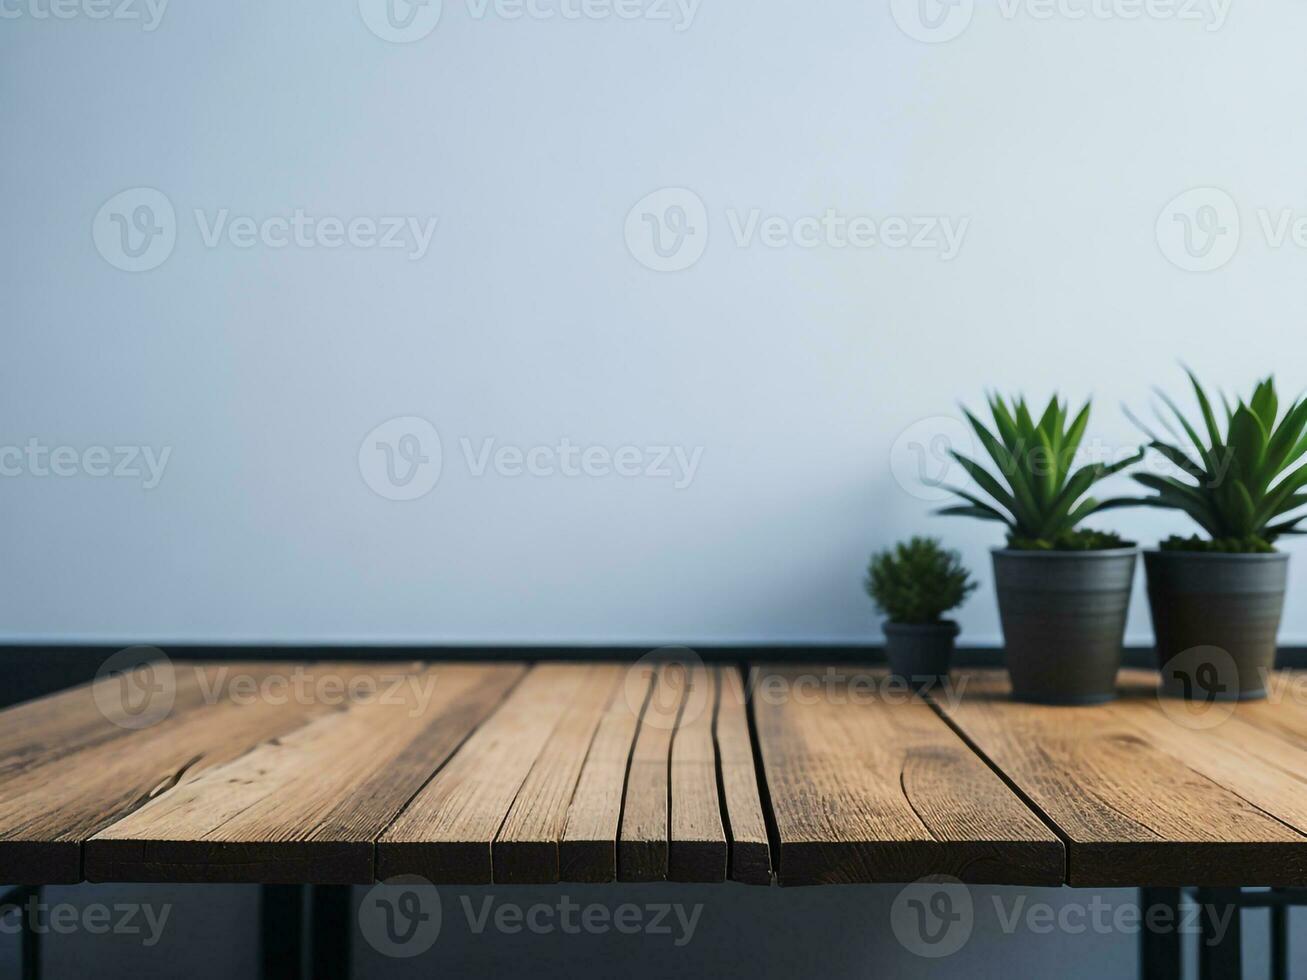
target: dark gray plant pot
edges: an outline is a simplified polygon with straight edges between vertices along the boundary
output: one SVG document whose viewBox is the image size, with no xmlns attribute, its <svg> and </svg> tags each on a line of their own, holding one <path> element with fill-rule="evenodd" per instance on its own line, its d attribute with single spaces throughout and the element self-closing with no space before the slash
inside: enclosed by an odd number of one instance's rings
<svg viewBox="0 0 1307 980">
<path fill-rule="evenodd" d="M 906 624 L 887 622 L 882 625 L 886 638 L 886 650 L 891 672 L 897 677 L 917 688 L 929 687 L 944 682 L 947 678 L 959 625 L 955 622 L 947 620 L 931 624 Z"/>
<path fill-rule="evenodd" d="M 1277 649 L 1277 637 L 1286 593 L 1288 560 L 1287 553 L 1229 554 L 1157 550 L 1144 553 L 1148 591 L 1163 689 L 1168 694 L 1215 700 L 1249 700 L 1265 697 L 1265 676 L 1273 668 Z M 1204 651 L 1197 648 L 1216 648 L 1216 652 Z"/>
<path fill-rule="evenodd" d="M 1137 556 L 1134 547 L 1096 551 L 1066 552 L 993 549 L 993 561 L 1000 614 L 1004 635 L 1007 667 L 1011 676 L 1013 699 L 1048 704 L 1090 704 L 1108 701 L 1116 696 L 1115 680 L 1121 662 L 1124 633 Z"/>
</svg>

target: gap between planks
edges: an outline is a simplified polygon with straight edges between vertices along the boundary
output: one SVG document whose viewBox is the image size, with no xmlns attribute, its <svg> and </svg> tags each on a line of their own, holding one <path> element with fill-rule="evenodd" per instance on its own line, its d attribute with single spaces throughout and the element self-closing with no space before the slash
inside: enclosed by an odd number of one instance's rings
<svg viewBox="0 0 1307 980">
<path fill-rule="evenodd" d="M 887 699 L 874 693 L 886 671 L 866 670 L 827 681 L 839 684 L 840 697 L 803 697 L 801 688 L 819 667 L 755 667 L 750 680 L 755 731 L 775 827 L 777 872 L 781 884 L 903 883 L 931 874 L 947 874 L 970 883 L 1060 885 L 1065 879 L 1064 844 L 927 705 L 917 697 Z"/>
<path fill-rule="evenodd" d="M 63 803 L 53 809 L 25 796 L 27 811 L 48 817 L 48 840 L 0 839 L 0 862 L 15 880 L 95 880 L 365 883 L 405 870 L 402 845 L 411 843 L 427 856 L 444 848 L 453 868 L 431 868 L 433 882 L 488 878 L 495 881 L 612 881 L 622 868 L 617 852 L 635 846 L 654 860 L 635 874 L 652 879 L 769 883 L 771 862 L 763 798 L 739 671 L 732 666 L 663 668 L 661 696 L 656 675 L 627 664 L 386 664 L 235 662 L 221 665 L 194 664 L 194 670 L 379 672 L 391 668 L 420 676 L 444 672 L 461 693 L 425 703 L 419 717 L 348 702 L 343 706 L 206 705 L 141 733 L 100 732 L 78 708 L 68 713 L 73 739 L 53 755 L 19 736 L 7 757 L 42 773 L 83 771 L 83 779 L 50 780 Z M 494 792 L 488 839 L 467 841 L 403 840 L 402 829 L 433 797 L 450 798 L 450 779 L 476 775 L 476 760 L 487 752 L 517 768 Z M 641 760 L 662 776 L 650 785 L 631 783 Z M 513 719 L 511 707 L 527 705 L 538 713 L 525 727 Z M 522 694 L 533 683 L 537 694 L 563 690 L 568 695 L 554 700 Z M 639 835 L 641 799 L 654 834 Z M 507 746 L 495 742 L 515 732 L 532 736 Z M 662 756 L 640 760 L 641 740 Z M 111 809 L 102 797 L 110 787 L 120 794 Z M 62 855 L 53 872 L 46 866 L 53 848 Z M 63 695 L 65 707 L 84 695 Z M 59 816 L 76 811 L 82 824 Z"/>
<path fill-rule="evenodd" d="M 994 671 L 969 673 L 970 690 L 960 702 L 937 706 L 989 764 L 1000 767 L 1033 798 L 1030 805 L 1067 843 L 1067 882 L 1073 886 L 1300 885 L 1307 879 L 1307 812 L 1300 773 L 1307 769 L 1307 714 L 1292 703 L 1246 702 L 1225 705 L 1229 715 L 1197 724 L 1177 715 L 1187 704 L 1158 698 L 1156 673 L 1127 670 L 1120 675 L 1120 699 L 1094 708 L 1054 708 L 1011 701 L 1006 678 Z M 1289 683 L 1281 673 L 1273 683 Z"/>
<path fill-rule="evenodd" d="M 1070 865 L 1072 841 L 1040 806 L 1007 774 L 952 720 L 944 709 L 936 700 L 932 693 L 925 692 L 923 699 L 948 728 L 952 730 L 974 754 L 988 766 L 994 773 L 1061 842 L 1063 850 L 1063 882 L 1070 882 Z"/>
<path fill-rule="evenodd" d="M 602 664 L 537 666 L 381 835 L 377 844 L 377 876 L 383 880 L 413 874 L 437 883 L 547 883 L 559 881 L 666 880 L 770 882 L 769 850 L 742 694 L 725 715 L 717 693 L 723 668 Z M 727 839 L 727 826 L 737 842 L 734 862 Z M 718 756 L 721 746 L 731 746 L 735 756 Z M 742 692 L 736 672 L 733 691 Z"/>
<path fill-rule="evenodd" d="M 395 680 L 399 693 L 351 700 L 343 710 L 331 711 L 290 732 L 272 738 L 158 796 L 93 836 L 85 845 L 87 876 L 93 880 L 204 881 L 347 884 L 373 881 L 375 839 L 401 809 L 523 675 L 521 664 L 451 664 L 354 672 L 346 686 L 352 691 L 359 679 Z"/>
</svg>

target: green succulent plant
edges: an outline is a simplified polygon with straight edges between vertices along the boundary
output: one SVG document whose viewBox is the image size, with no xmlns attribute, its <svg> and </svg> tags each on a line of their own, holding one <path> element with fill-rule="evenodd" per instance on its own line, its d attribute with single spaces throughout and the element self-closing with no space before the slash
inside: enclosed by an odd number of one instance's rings
<svg viewBox="0 0 1307 980">
<path fill-rule="evenodd" d="M 865 588 L 879 609 L 891 622 L 906 624 L 931 624 L 940 622 L 942 614 L 961 605 L 976 587 L 958 552 L 944 549 L 937 538 L 914 537 L 873 555 L 869 565 Z"/>
<path fill-rule="evenodd" d="M 1090 416 L 1089 401 L 1071 418 L 1066 403 L 1053 396 L 1037 422 L 1024 397 L 1017 396 L 1011 403 L 994 394 L 987 397 L 994 424 L 993 433 L 965 407 L 963 412 L 998 473 L 991 473 L 976 461 L 956 451 L 949 452 L 990 499 L 985 500 L 963 489 L 945 487 L 964 501 L 936 513 L 974 517 L 1006 524 L 1010 547 L 1034 550 L 1086 550 L 1117 547 L 1128 544 L 1116 534 L 1080 529 L 1079 524 L 1094 513 L 1138 503 L 1138 498 L 1096 499 L 1088 494 L 1095 483 L 1141 460 L 1144 450 L 1112 463 L 1091 462 L 1079 467 L 1074 466 Z"/>
<path fill-rule="evenodd" d="M 1186 369 L 1197 401 L 1207 439 L 1164 392 L 1157 392 L 1183 431 L 1188 443 L 1161 417 L 1174 441 L 1162 440 L 1131 416 L 1151 440 L 1149 445 L 1189 479 L 1149 473 L 1134 474 L 1134 479 L 1156 493 L 1139 501 L 1142 505 L 1182 511 L 1195 521 L 1211 539 L 1202 550 L 1250 552 L 1267 551 L 1279 535 L 1304 532 L 1297 527 L 1307 514 L 1290 515 L 1307 503 L 1307 466 L 1300 465 L 1307 450 L 1307 399 L 1296 399 L 1281 415 L 1274 380 L 1270 377 L 1257 384 L 1248 403 L 1240 399 L 1234 407 L 1222 396 L 1225 420 L 1224 430 L 1219 424 L 1210 399 L 1193 372 Z M 1173 538 L 1162 546 L 1182 550 L 1195 550 L 1192 539 Z"/>
</svg>

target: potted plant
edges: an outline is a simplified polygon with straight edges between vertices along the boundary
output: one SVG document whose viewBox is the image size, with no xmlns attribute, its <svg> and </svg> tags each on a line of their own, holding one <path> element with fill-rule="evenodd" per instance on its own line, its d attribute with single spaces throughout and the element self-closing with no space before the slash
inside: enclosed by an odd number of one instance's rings
<svg viewBox="0 0 1307 980">
<path fill-rule="evenodd" d="M 1087 494 L 1094 484 L 1142 459 L 1143 450 L 1116 461 L 1075 464 L 1090 415 L 1089 401 L 1071 418 L 1067 405 L 1054 396 L 1036 422 L 1023 397 L 1009 403 L 995 394 L 988 399 L 995 429 L 993 433 L 964 407 L 966 417 L 998 473 L 994 474 L 960 452 L 950 452 L 989 499 L 949 486 L 963 502 L 939 512 L 1001 522 L 1007 526 L 1007 547 L 993 549 L 993 564 L 1008 667 L 1015 699 L 1052 704 L 1089 704 L 1113 699 L 1136 560 L 1136 546 L 1113 533 L 1079 527 L 1087 517 L 1107 509 L 1137 503 L 1137 497 L 1098 501 Z"/>
<path fill-rule="evenodd" d="M 956 622 L 942 618 L 943 614 L 961 605 L 976 586 L 956 551 L 945 550 L 936 538 L 914 537 L 908 541 L 872 555 L 864 587 L 886 619 L 883 625 L 888 660 L 893 674 L 915 687 L 927 687 L 946 679 L 959 627 Z"/>
<path fill-rule="evenodd" d="M 1197 402 L 1206 439 L 1166 395 L 1158 392 L 1188 439 L 1163 440 L 1147 430 L 1151 448 L 1178 470 L 1179 476 L 1139 473 L 1134 479 L 1156 493 L 1141 503 L 1185 512 L 1206 536 L 1169 538 L 1144 555 L 1149 598 L 1164 691 L 1209 699 L 1253 699 L 1265 696 L 1265 680 L 1274 663 L 1287 579 L 1288 556 L 1273 546 L 1280 535 L 1300 532 L 1298 525 L 1307 515 L 1290 516 L 1307 503 L 1307 466 L 1299 465 L 1307 451 L 1307 400 L 1297 400 L 1281 414 L 1273 378 L 1257 384 L 1250 400 L 1231 407 L 1223 397 L 1225 425 L 1219 425 L 1208 396 L 1194 374 L 1187 371 Z"/>
</svg>

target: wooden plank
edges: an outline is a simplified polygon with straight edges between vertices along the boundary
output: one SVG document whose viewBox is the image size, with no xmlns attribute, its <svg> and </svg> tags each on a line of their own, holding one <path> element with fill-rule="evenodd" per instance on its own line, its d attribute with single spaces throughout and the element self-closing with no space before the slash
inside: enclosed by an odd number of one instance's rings
<svg viewBox="0 0 1307 980">
<path fill-rule="evenodd" d="M 733 881 L 767 886 L 771 881 L 771 865 L 768 835 L 761 803 L 751 735 L 749 731 L 744 686 L 739 670 L 732 666 L 717 667 L 719 692 L 715 721 L 715 736 L 718 750 L 720 774 L 730 848 L 730 876 Z"/>
<path fill-rule="evenodd" d="M 887 681 L 882 670 L 803 668 L 756 668 L 751 683 L 756 729 L 778 841 L 777 867 L 780 884 L 907 882 L 929 875 L 949 875 L 966 882 L 1001 884 L 1061 884 L 1064 876 L 1064 852 L 1059 840 L 922 700 Z"/>
<path fill-rule="evenodd" d="M 713 733 L 714 714 L 717 698 L 716 671 L 697 664 L 688 670 L 686 692 L 671 746 L 670 791 L 670 825 L 668 859 L 668 880 L 687 882 L 720 882 L 726 879 L 728 847 L 720 810 L 717 762 Z"/>
<path fill-rule="evenodd" d="M 356 701 L 282 738 L 273 739 L 167 793 L 97 834 L 85 846 L 85 869 L 88 880 L 179 881 L 286 883 L 371 883 L 374 879 L 374 842 L 402 808 L 521 677 L 525 668 L 516 664 L 477 665 L 445 664 L 437 666 L 407 665 L 390 671 L 341 669 L 342 686 L 359 691 Z"/>
<path fill-rule="evenodd" d="M 0 711 L 0 779 L 8 779 L 78 751 L 132 734 L 140 729 L 119 724 L 109 718 L 109 713 L 124 717 L 114 704 L 118 697 L 111 678 L 104 677 Z M 157 674 L 152 680 L 168 692 L 166 718 L 206 707 L 224 696 L 257 697 L 258 687 L 287 666 L 270 661 L 231 661 L 220 664 L 166 659 L 155 667 Z M 239 690 L 232 691 L 232 684 L 240 677 Z M 306 671 L 312 666 L 306 662 L 297 666 Z M 151 713 L 140 720 L 148 722 L 156 717 Z M 97 703 L 97 698 L 106 698 L 106 706 Z"/>
<path fill-rule="evenodd" d="M 1267 679 L 1266 687 L 1268 696 L 1265 700 L 1240 703 L 1237 710 L 1241 721 L 1280 735 L 1295 744 L 1307 739 L 1307 678 L 1307 670 L 1283 670 L 1273 672 Z M 1220 704 L 1212 704 L 1212 710 L 1221 710 Z"/>
<path fill-rule="evenodd" d="M 628 773 L 618 847 L 618 880 L 630 882 L 666 880 L 668 872 L 669 830 L 669 777 L 671 745 L 677 719 L 687 688 L 687 668 L 681 663 L 670 663 L 650 670 L 656 670 L 651 696 L 642 714 Z"/>
<path fill-rule="evenodd" d="M 200 706 L 174 711 L 154 725 L 101 741 L 90 740 L 80 749 L 8 776 L 0 794 L 0 880 L 12 883 L 42 884 L 80 882 L 83 841 L 160 794 L 208 769 L 238 756 L 263 741 L 287 734 L 314 717 L 336 708 L 321 701 L 274 703 L 258 694 L 257 683 L 275 671 L 304 670 L 304 665 L 258 664 L 201 668 L 207 692 Z M 222 680 L 237 670 L 251 685 L 237 689 Z M 78 724 L 83 732 L 94 726 L 90 723 Z"/>
<path fill-rule="evenodd" d="M 560 879 L 560 845 L 571 804 L 585 760 L 600 723 L 615 694 L 619 695 L 624 669 L 611 663 L 574 668 L 584 676 L 565 714 L 541 752 L 512 805 L 492 848 L 493 875 L 497 883 L 553 883 Z"/>
<path fill-rule="evenodd" d="M 1307 836 L 1307 734 L 1301 734 L 1304 713 L 1299 706 L 1278 704 L 1271 700 L 1233 704 L 1207 703 L 1194 714 L 1171 703 L 1158 710 L 1149 697 L 1155 685 L 1154 676 L 1128 670 L 1124 678 L 1131 696 L 1106 706 L 1113 716 L 1135 726 L 1145 739 L 1260 810 Z M 1296 719 L 1298 724 L 1281 724 Z"/>
<path fill-rule="evenodd" d="M 1055 708 L 1011 702 L 1006 674 L 986 671 L 957 678 L 964 692 L 960 702 L 941 706 L 950 720 L 1057 828 L 1068 844 L 1068 883 L 1080 886 L 1307 885 L 1307 820 L 1303 797 L 1307 744 L 1283 728 L 1280 734 L 1257 725 L 1274 711 L 1302 711 L 1291 705 L 1247 704 L 1210 707 L 1230 714 L 1209 728 L 1213 719 L 1189 718 L 1183 703 L 1159 700 L 1155 674 L 1123 671 L 1121 701 L 1097 708 Z"/>
<path fill-rule="evenodd" d="M 130 734 L 134 730 L 114 723 L 96 706 L 93 683 L 87 683 L 0 711 L 0 778 L 8 778 L 82 749 Z M 205 685 L 201 683 L 201 670 L 183 666 L 173 668 L 174 714 L 202 705 Z"/>
<path fill-rule="evenodd" d="M 588 753 L 567 815 L 566 825 L 559 846 L 559 873 L 561 880 L 579 882 L 612 882 L 617 874 L 617 846 L 627 774 L 641 715 L 649 699 L 655 672 L 638 669 L 624 671 L 623 681 L 614 692 Z"/>
<path fill-rule="evenodd" d="M 534 667 L 499 708 L 464 745 L 447 765 L 422 789 L 377 842 L 377 874 L 382 880 L 401 875 L 419 875 L 434 883 L 487 884 L 493 881 L 492 844 L 527 776 L 587 675 L 576 664 L 547 664 Z"/>
</svg>

